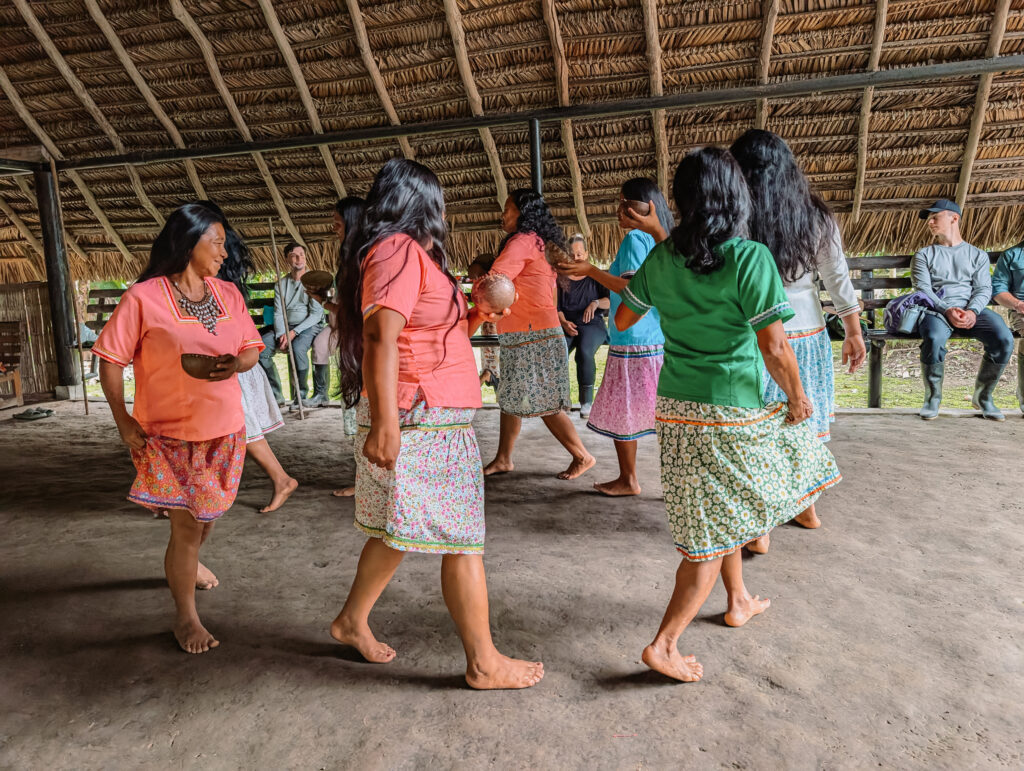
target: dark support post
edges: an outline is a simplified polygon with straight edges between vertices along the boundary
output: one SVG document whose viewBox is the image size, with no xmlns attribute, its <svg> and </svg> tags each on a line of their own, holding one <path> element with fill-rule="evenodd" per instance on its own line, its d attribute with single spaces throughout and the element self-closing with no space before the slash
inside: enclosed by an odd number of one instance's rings
<svg viewBox="0 0 1024 771">
<path fill-rule="evenodd" d="M 882 369 L 886 340 L 870 340 L 869 363 L 869 390 L 868 407 L 873 408 L 881 408 L 882 377 Z"/>
<path fill-rule="evenodd" d="M 81 375 L 75 365 L 72 348 L 76 340 L 73 320 L 71 284 L 55 177 L 49 167 L 33 171 L 38 202 L 54 340 L 58 371 L 59 386 L 69 386 L 81 384 Z"/>
<path fill-rule="evenodd" d="M 530 120 L 529 126 L 531 169 L 531 176 L 532 188 L 538 193 L 543 194 L 542 164 L 541 153 L 540 121 L 534 118 Z"/>
</svg>

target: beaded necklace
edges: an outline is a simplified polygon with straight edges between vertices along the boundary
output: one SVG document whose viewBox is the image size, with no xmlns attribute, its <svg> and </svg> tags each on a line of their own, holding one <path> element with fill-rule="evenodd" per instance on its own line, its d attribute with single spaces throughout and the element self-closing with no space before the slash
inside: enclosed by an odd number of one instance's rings
<svg viewBox="0 0 1024 771">
<path fill-rule="evenodd" d="M 204 280 L 204 295 L 199 301 L 193 301 L 188 297 L 175 280 L 171 282 L 180 295 L 177 302 L 186 315 L 195 316 L 211 335 L 216 335 L 217 317 L 220 311 L 219 307 L 208 286 Z"/>
</svg>

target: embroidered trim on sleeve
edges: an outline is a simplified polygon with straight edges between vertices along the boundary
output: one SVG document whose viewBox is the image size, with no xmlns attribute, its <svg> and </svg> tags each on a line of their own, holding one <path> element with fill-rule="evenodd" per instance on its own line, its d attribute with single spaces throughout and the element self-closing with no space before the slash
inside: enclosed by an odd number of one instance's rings
<svg viewBox="0 0 1024 771">
<path fill-rule="evenodd" d="M 781 315 L 788 311 L 792 310 L 789 301 L 784 301 L 756 315 L 748 320 L 748 323 L 753 326 L 775 315 Z"/>
<path fill-rule="evenodd" d="M 119 366 L 124 367 L 128 366 L 132 362 L 129 360 L 124 360 L 114 354 L 99 347 L 94 344 L 91 350 L 93 354 L 98 356 L 101 358 Z"/>
<path fill-rule="evenodd" d="M 638 299 L 636 295 L 627 287 L 623 288 L 622 297 L 631 304 L 643 309 L 645 313 L 655 306 L 644 302 Z"/>
</svg>

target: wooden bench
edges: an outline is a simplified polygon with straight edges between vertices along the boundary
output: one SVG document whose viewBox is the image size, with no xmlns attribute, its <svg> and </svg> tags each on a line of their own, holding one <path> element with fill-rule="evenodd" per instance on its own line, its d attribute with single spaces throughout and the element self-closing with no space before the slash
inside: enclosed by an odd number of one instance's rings
<svg viewBox="0 0 1024 771">
<path fill-rule="evenodd" d="M 24 405 L 24 400 L 21 376 L 19 370 L 21 359 L 24 322 L 16 321 L 0 322 L 0 362 L 4 365 L 6 372 L 0 373 L 0 409 Z"/>
</svg>

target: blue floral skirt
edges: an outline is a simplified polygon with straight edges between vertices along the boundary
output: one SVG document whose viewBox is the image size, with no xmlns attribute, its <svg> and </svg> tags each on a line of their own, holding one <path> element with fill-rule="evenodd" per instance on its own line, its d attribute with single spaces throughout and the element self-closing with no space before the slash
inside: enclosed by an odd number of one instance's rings
<svg viewBox="0 0 1024 771">
<path fill-rule="evenodd" d="M 796 356 L 801 381 L 805 392 L 812 404 L 814 413 L 807 421 L 821 442 L 830 441 L 830 425 L 835 419 L 833 353 L 830 339 L 826 328 L 787 331 L 786 335 Z M 765 384 L 763 397 L 766 404 L 789 401 L 786 395 L 765 369 L 762 376 Z"/>
</svg>

